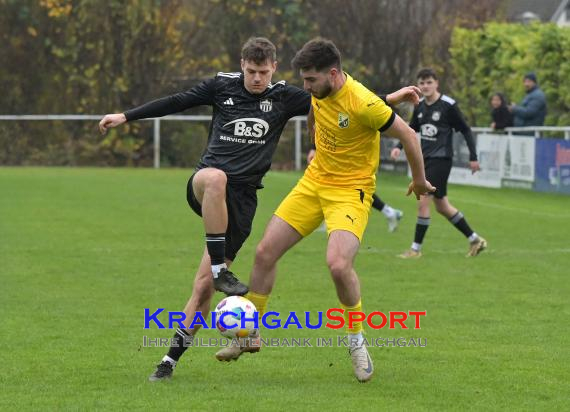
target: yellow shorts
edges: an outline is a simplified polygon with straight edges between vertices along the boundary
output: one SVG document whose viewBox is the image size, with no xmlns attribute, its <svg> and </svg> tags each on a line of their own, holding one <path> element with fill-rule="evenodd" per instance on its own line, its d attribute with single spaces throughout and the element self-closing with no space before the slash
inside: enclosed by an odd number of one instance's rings
<svg viewBox="0 0 570 412">
<path fill-rule="evenodd" d="M 321 185 L 303 176 L 292 190 L 275 211 L 275 215 L 284 220 L 303 236 L 309 235 L 325 220 L 328 234 L 336 230 L 343 230 L 351 232 L 361 240 L 367 224 L 372 201 L 373 189 L 344 188 Z"/>
</svg>

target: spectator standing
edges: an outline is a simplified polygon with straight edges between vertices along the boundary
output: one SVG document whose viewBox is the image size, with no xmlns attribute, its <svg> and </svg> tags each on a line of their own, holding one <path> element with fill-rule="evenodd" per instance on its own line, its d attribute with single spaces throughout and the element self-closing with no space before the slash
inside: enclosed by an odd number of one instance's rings
<svg viewBox="0 0 570 412">
<path fill-rule="evenodd" d="M 492 107 L 491 115 L 492 119 L 491 128 L 501 131 L 508 127 L 513 127 L 513 115 L 510 111 L 505 96 L 501 93 L 495 93 L 491 98 L 490 103 Z"/>
<path fill-rule="evenodd" d="M 537 78 L 535 73 L 531 72 L 524 75 L 523 83 L 526 90 L 526 95 L 522 102 L 518 105 L 512 104 L 508 106 L 514 117 L 514 127 L 537 126 L 543 126 L 547 110 L 546 98 L 543 92 L 538 86 Z"/>
</svg>

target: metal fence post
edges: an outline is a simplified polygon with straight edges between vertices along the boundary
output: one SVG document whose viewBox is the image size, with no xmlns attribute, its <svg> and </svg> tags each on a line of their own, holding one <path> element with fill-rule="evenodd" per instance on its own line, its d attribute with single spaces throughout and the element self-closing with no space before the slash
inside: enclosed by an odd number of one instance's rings
<svg viewBox="0 0 570 412">
<path fill-rule="evenodd" d="M 156 117 L 153 121 L 154 125 L 153 131 L 154 143 L 154 168 L 159 170 L 160 166 L 160 119 Z"/>
<path fill-rule="evenodd" d="M 295 119 L 295 170 L 301 170 L 301 140 L 302 136 L 301 125 L 301 120 L 299 119 Z"/>
</svg>

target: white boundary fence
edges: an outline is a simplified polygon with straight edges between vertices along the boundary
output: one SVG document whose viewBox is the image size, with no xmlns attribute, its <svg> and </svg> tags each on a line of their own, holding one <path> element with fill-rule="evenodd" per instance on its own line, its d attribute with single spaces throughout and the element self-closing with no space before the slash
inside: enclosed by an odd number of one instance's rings
<svg viewBox="0 0 570 412">
<path fill-rule="evenodd" d="M 162 121 L 211 121 L 211 115 L 176 115 L 150 119 L 144 119 L 143 121 L 153 121 L 154 168 L 160 168 L 160 150 L 161 128 L 160 126 Z M 68 120 L 99 121 L 104 115 L 62 115 L 54 114 L 52 115 L 0 115 L 0 120 L 7 121 L 43 121 Z M 542 126 L 540 127 L 529 127 L 507 128 L 505 132 L 509 135 L 523 132 L 528 135 L 539 138 L 543 132 L 554 132 L 563 133 L 566 140 L 570 140 L 570 126 L 564 127 L 556 127 Z M 306 122 L 306 116 L 299 116 L 291 119 L 294 124 L 295 144 L 295 169 L 300 170 L 302 166 L 302 141 L 304 130 L 301 123 Z M 493 133 L 492 129 L 488 128 L 472 127 L 473 133 Z"/>
<path fill-rule="evenodd" d="M 564 133 L 564 140 L 570 140 L 570 126 L 531 126 L 527 127 L 511 127 L 505 129 L 505 133 L 510 136 L 517 134 L 523 134 L 529 136 L 533 136 L 536 138 L 541 138 L 541 133 L 548 132 L 553 132 Z M 496 131 L 489 127 L 472 127 L 472 131 L 475 133 L 496 133 Z"/>
<path fill-rule="evenodd" d="M 471 173 L 469 158 L 469 151 L 463 137 L 460 133 L 455 133 L 453 137 L 453 165 L 449 178 L 450 183 L 496 188 L 502 188 L 506 187 L 532 190 L 542 192 L 552 192 L 570 194 L 570 139 L 554 138 L 537 138 L 531 133 L 526 132 L 526 135 L 514 134 L 498 134 L 488 133 L 478 130 L 476 137 L 477 154 L 481 170 L 475 174 Z M 408 177 L 411 175 L 408 167 Z"/>
<path fill-rule="evenodd" d="M 160 168 L 160 151 L 161 129 L 160 125 L 162 121 L 211 121 L 211 115 L 176 115 L 174 116 L 167 116 L 159 118 L 145 119 L 141 121 L 153 121 L 153 126 L 154 168 Z M 69 120 L 100 121 L 104 115 L 62 115 L 54 114 L 52 115 L 0 115 L 0 120 L 9 121 L 42 121 Z M 301 146 L 303 130 L 301 123 L 306 121 L 306 116 L 298 116 L 289 120 L 294 123 L 295 131 L 295 169 L 300 171 L 301 167 L 302 146 Z"/>
</svg>

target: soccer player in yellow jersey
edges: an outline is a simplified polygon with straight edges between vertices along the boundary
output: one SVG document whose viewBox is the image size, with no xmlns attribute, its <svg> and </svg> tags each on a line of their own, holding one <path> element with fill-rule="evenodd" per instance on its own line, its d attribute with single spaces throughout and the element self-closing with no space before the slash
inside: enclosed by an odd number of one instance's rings
<svg viewBox="0 0 570 412">
<path fill-rule="evenodd" d="M 326 254 L 326 259 L 346 320 L 349 311 L 362 311 L 359 280 L 353 265 L 367 222 L 375 186 L 375 174 L 379 161 L 379 132 L 387 131 L 402 142 L 411 167 L 413 179 L 408 188 L 408 194 L 414 192 L 417 197 L 435 190 L 425 178 L 421 149 L 416 139 L 415 132 L 377 96 L 342 70 L 340 53 L 331 41 L 318 38 L 310 41 L 297 53 L 291 64 L 302 75 L 305 90 L 312 94 L 312 112 L 309 116 L 309 124 L 314 114 L 316 155 L 297 185 L 281 203 L 268 225 L 262 240 L 258 245 L 250 280 L 250 292 L 247 296 L 256 306 L 261 315 L 265 312 L 268 298 L 275 280 L 277 261 L 285 252 L 320 225 L 324 217 L 329 235 Z M 362 323 L 358 322 L 348 329 L 351 358 L 356 379 L 363 382 L 372 378 L 373 365 L 362 337 Z M 218 360 L 237 359 L 241 353 L 256 351 L 260 348 L 247 346 L 239 348 L 226 348 L 217 353 Z"/>
</svg>

